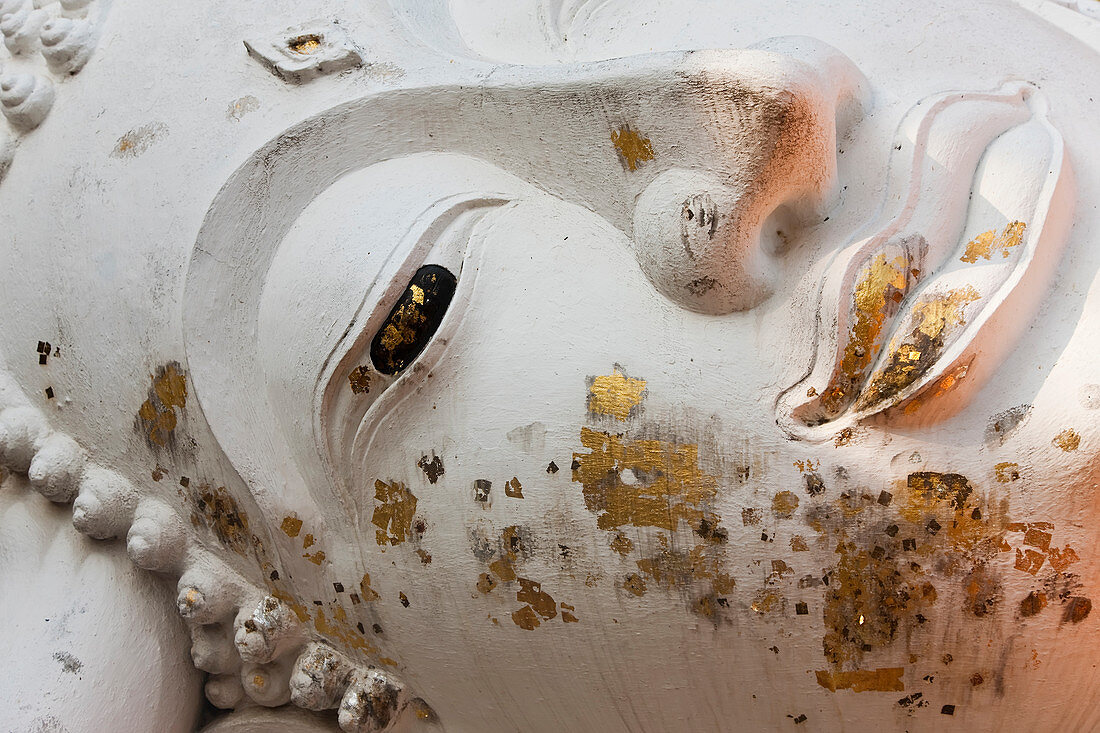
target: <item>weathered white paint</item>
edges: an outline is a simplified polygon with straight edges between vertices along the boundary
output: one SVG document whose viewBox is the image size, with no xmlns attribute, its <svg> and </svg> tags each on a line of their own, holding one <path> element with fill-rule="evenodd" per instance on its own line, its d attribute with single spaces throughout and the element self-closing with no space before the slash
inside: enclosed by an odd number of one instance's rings
<svg viewBox="0 0 1100 733">
<path fill-rule="evenodd" d="M 201 680 L 187 656 L 187 634 L 173 611 L 171 591 L 160 578 L 136 571 L 119 545 L 96 545 L 71 529 L 71 512 L 34 493 L 23 479 L 9 475 L 0 494 L 0 531 L 3 537 L 3 571 L 0 575 L 0 610 L 5 622 L 3 656 L 11 669 L 0 680 L 4 730 L 17 731 L 167 730 L 181 733 L 194 730 L 199 719 Z"/>
<path fill-rule="evenodd" d="M 1087 1 L 853 3 L 448 0 L 298 3 L 157 5 L 125 0 L 3 0 L 0 157 L 3 270 L 0 304 L 0 461 L 3 477 L 4 647 L 19 666 L 0 691 L 13 730 L 188 730 L 197 724 L 199 669 L 208 701 L 229 712 L 206 729 L 685 730 L 937 730 L 953 727 L 1090 730 L 1099 726 L 1092 660 L 1099 616 L 1083 610 L 1096 585 L 1097 325 L 1096 98 L 1096 21 Z M 697 445 L 703 516 L 662 530 L 649 515 L 611 526 L 598 495 L 609 486 L 625 495 L 679 468 L 622 459 L 604 485 L 583 479 L 595 449 L 581 431 L 658 451 Z M 459 278 L 447 315 L 416 362 L 392 376 L 371 366 L 371 343 L 421 265 L 442 265 Z M 822 407 L 861 315 L 851 304 L 877 256 L 905 257 L 904 282 L 848 400 Z M 925 315 L 922 297 L 975 292 L 920 377 L 881 398 L 860 399 Z M 966 476 L 965 516 L 912 489 L 931 473 Z M 900 669 L 897 691 L 827 690 L 855 669 Z M 589 400 L 603 383 L 637 390 L 619 416 Z M 1025 221 L 1013 246 L 973 255 L 973 240 Z M 407 495 L 415 494 L 417 507 L 393 525 L 384 513 Z M 832 638 L 842 630 L 869 637 L 869 651 Z M 945 516 L 979 534 L 982 546 L 965 544 Z M 74 618 L 59 637 L 38 618 Z M 183 625 L 163 608 L 173 587 Z M 797 509 L 774 502 L 786 490 L 799 498 Z"/>
</svg>

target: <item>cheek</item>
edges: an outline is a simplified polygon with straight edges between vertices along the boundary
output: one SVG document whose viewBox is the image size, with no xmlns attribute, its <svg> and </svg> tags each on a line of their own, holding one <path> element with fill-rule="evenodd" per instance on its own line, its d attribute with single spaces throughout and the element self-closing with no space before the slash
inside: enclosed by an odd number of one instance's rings
<svg viewBox="0 0 1100 733">
<path fill-rule="evenodd" d="M 699 432 L 703 423 L 723 423 L 725 433 L 743 434 L 750 425 L 755 441 L 772 448 L 785 442 L 775 429 L 772 407 L 777 388 L 787 383 L 792 366 L 771 335 L 790 331 L 781 326 L 790 309 L 715 318 L 686 311 L 657 292 L 640 269 L 625 237 L 597 216 L 548 199 L 513 206 L 476 233 L 461 278 L 474 278 L 471 296 L 439 357 L 412 366 L 406 395 L 383 413 L 369 416 L 362 433 L 374 436 L 360 443 L 370 447 L 354 458 L 362 473 L 361 490 L 367 500 L 375 479 L 404 481 L 410 486 L 435 487 L 420 464 L 444 466 L 437 485 L 447 485 L 449 501 L 473 502 L 475 481 L 486 480 L 497 486 L 522 473 L 533 478 L 544 474 L 550 461 L 567 470 L 587 416 L 589 382 L 594 376 L 612 374 L 616 367 L 648 383 L 648 421 L 688 435 Z M 364 500 L 362 512 L 371 512 L 371 501 Z"/>
<path fill-rule="evenodd" d="M 658 357 L 652 347 L 674 313 L 651 288 L 636 265 L 623 235 L 596 218 L 552 202 L 522 205 L 498 219 L 471 244 L 471 254 L 461 277 L 476 279 L 459 327 L 448 334 L 444 352 L 429 365 L 414 365 L 408 396 L 376 419 L 375 435 L 363 466 L 386 477 L 419 483 L 427 477 L 417 463 L 434 452 L 446 469 L 438 482 L 452 492 L 472 495 L 474 480 L 485 479 L 501 486 L 517 472 L 543 473 L 551 460 L 564 469 L 585 413 L 586 377 L 611 371 L 613 363 L 623 361 L 648 366 Z"/>
</svg>

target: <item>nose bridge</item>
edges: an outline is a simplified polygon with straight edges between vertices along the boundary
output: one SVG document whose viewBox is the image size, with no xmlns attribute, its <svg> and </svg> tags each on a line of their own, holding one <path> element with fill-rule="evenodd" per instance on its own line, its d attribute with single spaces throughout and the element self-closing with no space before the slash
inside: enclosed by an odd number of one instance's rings
<svg viewBox="0 0 1100 733">
<path fill-rule="evenodd" d="M 833 49 L 815 43 L 804 49 L 792 42 L 778 42 L 778 50 L 760 50 L 732 59 L 705 55 L 686 77 L 691 91 L 680 98 L 676 125 L 695 148 L 670 157 L 637 197 L 630 228 L 640 265 L 656 288 L 679 305 L 695 311 L 717 315 L 753 308 L 774 290 L 778 269 L 771 252 L 761 244 L 764 224 L 781 206 L 794 222 L 820 221 L 837 187 L 836 146 L 838 127 L 850 124 L 859 115 L 863 78 L 850 62 Z"/>
<path fill-rule="evenodd" d="M 685 191 L 685 200 L 676 202 L 676 217 L 689 197 L 710 195 L 715 202 L 733 195 L 740 203 L 736 210 L 719 210 L 720 217 L 750 224 L 762 217 L 761 210 L 784 204 L 802 216 L 819 213 L 827 203 L 836 178 L 835 147 L 837 128 L 849 125 L 861 113 L 864 79 L 852 63 L 837 50 L 809 38 L 773 39 L 759 48 L 654 54 L 583 65 L 566 72 L 567 78 L 557 81 L 543 77 L 522 85 L 530 100 L 509 99 L 503 134 L 514 136 L 515 145 L 501 165 L 563 198 L 581 203 L 633 236 L 638 200 L 664 172 L 680 170 L 707 172 L 726 185 L 728 191 Z M 515 125 L 526 123 L 537 130 L 537 141 Z"/>
</svg>

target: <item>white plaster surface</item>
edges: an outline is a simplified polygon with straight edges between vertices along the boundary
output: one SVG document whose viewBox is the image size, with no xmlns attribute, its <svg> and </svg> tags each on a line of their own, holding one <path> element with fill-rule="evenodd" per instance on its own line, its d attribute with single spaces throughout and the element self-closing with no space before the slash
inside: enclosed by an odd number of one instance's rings
<svg viewBox="0 0 1100 733">
<path fill-rule="evenodd" d="M 81 531 L 121 540 L 95 543 L 67 527 L 72 510 L 48 506 L 19 475 L 5 478 L 0 519 L 3 723 L 13 730 L 192 730 L 201 693 L 170 598 L 179 575 L 181 609 L 197 588 L 205 600 L 187 623 L 212 639 L 201 655 L 208 697 L 222 708 L 287 704 L 296 646 L 307 637 L 330 645 L 359 666 L 379 665 L 401 691 L 399 720 L 346 722 L 345 730 L 440 726 L 446 730 L 1095 730 L 1100 724 L 1094 659 L 1100 613 L 1065 621 L 1067 597 L 1097 597 L 1100 289 L 1097 20 L 1065 3 L 925 0 L 897 3 L 484 1 L 264 3 L 112 1 L 101 18 L 94 52 L 79 74 L 54 76 L 54 103 L 32 131 L 9 131 L 11 164 L 0 187 L 0 409 L 31 405 L 47 428 L 0 415 L 0 452 L 14 472 L 27 470 L 9 444 L 40 452 L 47 432 L 75 440 L 89 455 L 77 504 Z M 1017 122 L 1045 120 L 1058 136 L 1028 128 L 990 167 L 1010 183 L 984 182 L 971 161 L 943 177 L 963 195 L 934 202 L 926 216 L 945 228 L 943 253 L 980 229 L 1050 206 L 1050 225 L 1036 241 L 1045 269 L 1010 262 L 1009 291 L 990 286 L 1001 319 L 964 337 L 976 364 L 965 400 L 931 401 L 925 412 L 849 415 L 855 439 L 837 447 L 831 429 L 803 435 L 778 414 L 782 394 L 814 373 L 836 323 L 821 303 L 832 257 L 872 235 L 896 205 L 892 152 L 917 104 L 947 92 L 989 92 L 1024 83 L 1043 103 Z M 701 80 L 699 97 L 665 91 L 679 63 L 738 73 L 737 52 L 685 57 L 693 49 L 744 49 L 781 36 L 810 36 L 832 46 L 864 75 L 860 113 L 818 121 L 835 139 L 836 189 L 812 220 L 793 216 L 790 241 L 769 240 L 768 285 L 742 307 L 684 308 L 638 256 L 633 210 L 646 184 L 675 161 L 693 170 L 740 170 L 760 136 L 725 136 L 737 115 L 707 115 L 727 87 Z M 969 611 L 970 555 L 920 557 L 920 573 L 939 589 L 926 625 L 906 616 L 895 638 L 868 654 L 869 668 L 905 667 L 903 692 L 829 691 L 822 686 L 825 587 L 797 585 L 836 566 L 838 536 L 812 529 L 809 510 L 847 495 L 877 497 L 916 470 L 965 474 L 993 517 L 1053 524 L 1053 547 L 1076 547 L 1072 576 L 1017 571 L 1010 551 L 983 564 L 996 578 L 995 611 L 977 618 Z M 704 468 L 721 479 L 713 509 L 729 534 L 722 561 L 737 583 L 715 622 L 688 610 L 702 588 L 693 582 L 631 595 L 622 580 L 662 546 L 654 528 L 626 528 L 638 551 L 627 559 L 612 551 L 570 470 L 582 427 L 699 446 Z M 394 379 L 376 376 L 369 399 L 353 399 L 347 380 L 412 271 L 430 261 L 460 272 L 455 304 L 419 363 Z M 250 57 L 242 42 L 331 20 L 362 53 L 364 65 L 291 85 Z M 554 618 L 529 631 L 515 624 L 516 585 L 479 593 L 478 536 L 495 543 L 508 525 L 528 528 L 535 548 L 518 573 L 576 610 L 576 625 Z M 277 566 L 280 586 L 310 612 L 354 591 L 365 572 L 380 599 L 353 609 L 374 649 L 356 649 L 313 616 L 299 628 L 287 606 L 262 611 Z M 187 398 L 169 447 L 149 442 L 139 414 L 158 369 L 173 362 L 187 375 Z M 424 537 L 393 546 L 375 542 L 375 480 L 404 482 L 417 496 Z M 250 521 L 242 552 L 196 524 L 182 479 L 225 489 Z M 618 366 L 646 383 L 645 403 L 627 422 L 585 414 L 589 380 Z M 609 135 L 636 114 L 655 128 L 656 154 L 632 176 L 616 159 Z M 982 113 L 953 127 L 932 167 L 987 150 Z M 166 570 L 160 580 L 127 562 L 122 545 L 136 517 L 161 517 L 130 538 L 130 557 Z M 783 489 L 802 499 L 792 521 L 773 517 L 771 501 Z M 881 540 L 854 517 L 840 527 L 869 552 Z M 37 56 L 5 58 L 2 73 L 45 73 Z M 430 484 L 416 461 L 437 453 L 447 470 Z M 821 500 L 804 492 L 807 460 L 828 488 Z M 1042 589 L 1050 607 L 1024 619 L 1021 600 Z M 969 213 L 966 202 L 973 186 L 1001 205 Z M 770 589 L 786 599 L 781 613 L 753 608 Z M 1054 193 L 1057 150 L 1076 174 Z M 684 525 L 665 539 L 689 550 L 699 539 Z M 210 730 L 265 729 L 245 715 Z M 475 502 L 475 480 L 492 479 L 492 502 Z M 523 501 L 502 493 L 512 475 L 523 480 Z M 1020 478 L 1001 483 L 996 465 L 1016 463 Z M 300 536 L 281 530 L 287 515 L 305 522 Z M 793 576 L 770 578 L 775 559 L 791 565 Z M 1071 451 L 1054 442 L 1069 429 L 1080 439 Z M 793 533 L 812 542 L 806 553 L 789 549 Z M 1000 416 L 1025 406 L 1010 434 Z M 741 521 L 750 508 L 766 517 L 760 526 Z M 54 347 L 41 366 L 38 341 Z"/>
</svg>

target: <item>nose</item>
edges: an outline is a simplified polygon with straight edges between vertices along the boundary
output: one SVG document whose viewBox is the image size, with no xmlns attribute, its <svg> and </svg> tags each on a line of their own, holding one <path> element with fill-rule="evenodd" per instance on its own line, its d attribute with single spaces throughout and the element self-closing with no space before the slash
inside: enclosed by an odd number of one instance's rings
<svg viewBox="0 0 1100 733">
<path fill-rule="evenodd" d="M 633 217 L 633 238 L 639 263 L 658 291 L 690 310 L 717 315 L 750 309 L 772 294 L 777 276 L 776 247 L 764 233 L 822 219 L 837 186 L 836 136 L 858 116 L 863 78 L 851 63 L 836 50 L 809 39 L 778 39 L 768 48 L 746 52 L 736 65 L 705 65 L 690 77 L 699 85 L 699 96 L 685 98 L 687 118 L 698 117 L 705 109 L 704 129 L 694 134 L 715 139 L 715 151 L 705 160 L 689 160 L 660 172 L 638 197 Z"/>
</svg>

